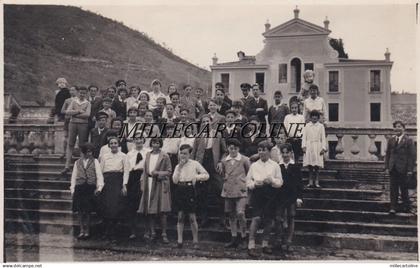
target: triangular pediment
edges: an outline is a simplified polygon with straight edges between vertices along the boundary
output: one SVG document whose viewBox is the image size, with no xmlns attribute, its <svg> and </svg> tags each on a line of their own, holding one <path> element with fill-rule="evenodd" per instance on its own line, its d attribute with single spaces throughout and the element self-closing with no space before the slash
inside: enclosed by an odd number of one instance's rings
<svg viewBox="0 0 420 268">
<path fill-rule="evenodd" d="M 324 28 L 306 21 L 299 19 L 293 19 L 289 21 L 267 31 L 262 35 L 265 37 L 275 37 L 296 36 L 319 35 L 327 35 L 331 32 Z"/>
</svg>

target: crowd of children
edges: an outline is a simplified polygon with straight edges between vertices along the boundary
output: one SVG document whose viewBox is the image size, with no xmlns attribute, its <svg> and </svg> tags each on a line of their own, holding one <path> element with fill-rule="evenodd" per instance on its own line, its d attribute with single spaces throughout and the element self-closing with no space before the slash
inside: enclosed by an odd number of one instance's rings
<svg viewBox="0 0 420 268">
<path fill-rule="evenodd" d="M 323 155 L 326 151 L 325 130 L 325 106 L 316 85 L 311 85 L 305 98 L 289 104 L 283 102 L 281 90 L 274 93 L 274 103 L 270 108 L 261 95 L 259 85 L 240 84 L 243 98 L 232 101 L 225 93 L 223 83 L 216 83 L 215 98 L 203 98 L 203 89 L 185 85 L 181 94 L 174 84 L 169 85 L 167 94 L 162 91 L 162 83 L 157 79 L 152 81 L 150 91 L 142 90 L 137 85 L 128 89 L 125 80 L 118 80 L 114 86 L 101 90 L 96 86 L 70 88 L 70 94 L 65 94 L 67 87 L 63 86 L 63 79 L 59 79 L 60 85 L 59 97 L 68 96 L 55 109 L 58 119 L 66 123 L 66 164 L 62 174 L 70 173 L 74 146 L 78 138 L 82 157 L 74 163 L 71 184 L 74 208 L 79 213 L 81 226 L 79 238 L 90 237 L 89 223 L 90 213 L 95 210 L 102 218 L 105 226 L 104 237 L 110 237 L 118 222 L 128 223 L 130 230 L 129 239 L 136 239 L 137 214 L 142 214 L 145 223 L 144 238 L 148 242 L 158 239 L 155 226 L 157 222 L 160 227 L 160 240 L 164 243 L 169 243 L 167 232 L 169 214 L 177 212 L 177 246 L 182 248 L 185 216 L 190 220 L 194 248 L 198 248 L 198 230 L 211 224 L 209 208 L 210 203 L 216 206 L 217 227 L 230 229 L 231 241 L 226 244 L 227 248 L 248 248 L 249 256 L 257 256 L 255 236 L 260 225 L 264 228 L 262 247 L 265 253 L 271 254 L 273 249 L 288 249 L 293 237 L 295 209 L 303 204 L 302 193 L 301 158 L 310 171 L 309 187 L 319 187 L 318 172 L 323 166 Z M 119 136 L 125 123 L 129 132 L 138 123 L 157 123 L 147 125 L 154 134 L 151 138 L 139 134 Z M 197 122 L 196 126 L 184 131 L 181 137 L 171 138 L 177 123 L 186 123 Z M 270 125 L 284 123 L 284 128 L 274 129 L 275 137 L 260 135 L 270 133 Z M 205 127 L 209 129 L 210 136 L 193 136 Z M 244 132 L 237 128 L 237 123 L 252 123 Z M 277 243 L 271 243 L 270 235 L 274 229 Z M 215 131 L 222 122 L 226 126 L 221 132 Z M 251 217 L 251 225 L 247 227 L 246 216 Z M 224 200 L 224 206 L 218 206 L 220 198 Z M 165 132 L 161 131 L 164 124 Z"/>
</svg>

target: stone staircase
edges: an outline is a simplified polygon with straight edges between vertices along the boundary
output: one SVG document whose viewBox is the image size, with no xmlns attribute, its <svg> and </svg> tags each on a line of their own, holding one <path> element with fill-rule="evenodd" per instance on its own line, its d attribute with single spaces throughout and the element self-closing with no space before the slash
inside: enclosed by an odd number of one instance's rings
<svg viewBox="0 0 420 268">
<path fill-rule="evenodd" d="M 304 207 L 297 210 L 296 221 L 296 232 L 294 240 L 295 246 L 304 246 L 333 249 L 363 250 L 367 251 L 411 253 L 414 259 L 417 259 L 417 216 L 413 214 L 402 213 L 392 216 L 387 213 L 389 208 L 387 193 L 388 186 L 383 176 L 375 172 L 363 172 L 355 170 L 344 172 L 337 176 L 337 171 L 328 169 L 321 171 L 321 189 L 306 189 L 304 193 Z M 63 167 L 64 160 L 54 155 L 34 157 L 30 156 L 5 155 L 4 193 L 5 199 L 5 232 L 10 234 L 17 233 L 32 233 L 71 234 L 78 229 L 77 222 L 71 210 L 71 197 L 69 189 L 69 176 L 65 178 L 60 176 L 59 172 Z M 206 228 L 200 228 L 200 240 L 218 243 L 229 240 L 230 232 L 219 226 L 217 217 L 222 206 L 221 200 L 212 203 L 210 211 L 211 224 Z M 176 235 L 176 217 L 170 217 L 169 222 L 170 229 L 169 234 L 174 241 Z M 139 232 L 142 232 L 142 220 L 139 216 Z M 99 225 L 93 232 L 93 236 L 101 231 Z M 190 232 L 185 232 L 186 239 L 191 239 Z M 120 226 L 122 234 L 127 230 Z"/>
</svg>

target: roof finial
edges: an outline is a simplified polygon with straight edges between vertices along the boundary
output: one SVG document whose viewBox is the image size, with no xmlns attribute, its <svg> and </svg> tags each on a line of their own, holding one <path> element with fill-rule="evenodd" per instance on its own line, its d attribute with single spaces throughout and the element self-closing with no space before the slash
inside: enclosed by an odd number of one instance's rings
<svg viewBox="0 0 420 268">
<path fill-rule="evenodd" d="M 214 65 L 216 65 L 218 61 L 218 59 L 216 55 L 216 53 L 214 53 L 214 55 L 212 59 L 213 66 Z"/>
<path fill-rule="evenodd" d="M 299 10 L 297 4 L 294 10 L 294 16 L 296 20 L 299 16 Z"/>
<path fill-rule="evenodd" d="M 386 51 L 384 55 L 385 55 L 385 59 L 386 61 L 390 61 L 390 57 L 391 53 L 390 53 L 388 48 L 386 48 Z"/>
<path fill-rule="evenodd" d="M 269 20 L 268 18 L 265 24 L 265 31 L 268 31 L 270 29 L 271 25 L 269 22 Z"/>
<path fill-rule="evenodd" d="M 324 28 L 327 30 L 329 30 L 329 25 L 330 21 L 329 21 L 327 16 L 326 15 L 324 22 Z"/>
</svg>

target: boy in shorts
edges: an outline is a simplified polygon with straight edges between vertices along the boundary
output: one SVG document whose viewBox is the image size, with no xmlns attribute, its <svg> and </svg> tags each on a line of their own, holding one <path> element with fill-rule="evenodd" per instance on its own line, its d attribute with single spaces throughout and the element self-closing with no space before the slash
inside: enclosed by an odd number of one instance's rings
<svg viewBox="0 0 420 268">
<path fill-rule="evenodd" d="M 247 201 L 247 190 L 246 177 L 250 166 L 250 162 L 248 158 L 240 154 L 239 151 L 241 144 L 239 140 L 233 138 L 227 140 L 226 145 L 229 154 L 221 160 L 221 174 L 224 178 L 223 189 L 221 195 L 225 200 L 225 213 L 229 215 L 230 227 L 232 237 L 230 242 L 224 246 L 227 248 L 235 248 L 239 246 L 244 247 L 246 238 L 246 227 L 245 208 Z M 241 234 L 241 238 L 238 238 L 237 233 L 238 229 L 237 226 L 237 222 L 239 222 L 239 230 Z"/>
</svg>

